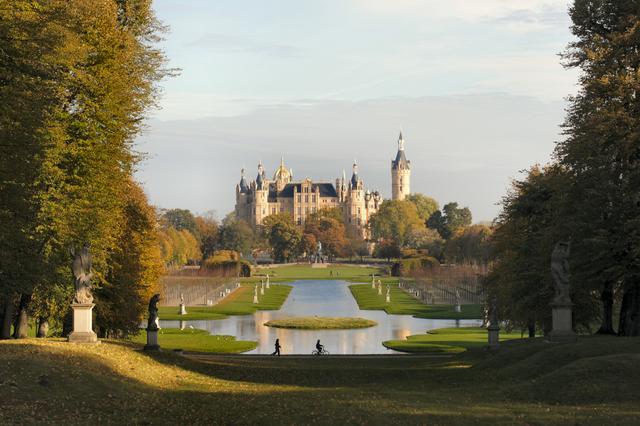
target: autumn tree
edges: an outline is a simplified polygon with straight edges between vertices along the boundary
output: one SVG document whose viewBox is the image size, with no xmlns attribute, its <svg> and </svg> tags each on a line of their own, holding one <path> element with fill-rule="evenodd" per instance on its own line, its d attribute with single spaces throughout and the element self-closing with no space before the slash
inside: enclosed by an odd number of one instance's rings
<svg viewBox="0 0 640 426">
<path fill-rule="evenodd" d="M 406 197 L 406 200 L 411 202 L 415 205 L 417 209 L 418 215 L 425 223 L 430 218 L 432 214 L 439 210 L 439 206 L 438 202 L 434 199 L 419 193 L 414 193 Z"/>
<path fill-rule="evenodd" d="M 418 230 L 425 229 L 425 224 L 419 216 L 417 208 L 415 204 L 409 201 L 399 201 L 395 200 L 382 203 L 378 211 L 370 218 L 369 225 L 374 239 L 392 241 L 396 246 L 401 247 L 408 245 L 411 240 L 411 235 Z"/>
</svg>

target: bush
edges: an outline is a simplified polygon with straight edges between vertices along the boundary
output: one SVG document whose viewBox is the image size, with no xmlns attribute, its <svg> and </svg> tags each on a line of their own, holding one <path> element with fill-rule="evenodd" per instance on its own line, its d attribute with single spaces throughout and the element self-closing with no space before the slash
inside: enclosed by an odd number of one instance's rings
<svg viewBox="0 0 640 426">
<path fill-rule="evenodd" d="M 219 250 L 203 262 L 203 268 L 214 273 L 215 275 L 226 276 L 232 276 L 251 277 L 251 264 L 246 260 L 240 258 L 240 254 L 238 252 L 230 250 Z"/>
<path fill-rule="evenodd" d="M 431 269 L 439 266 L 438 260 L 429 256 L 419 256 L 421 257 L 416 257 L 399 260 L 399 261 L 393 263 L 391 272 L 393 276 L 408 276 L 421 270 L 426 269 Z"/>
</svg>

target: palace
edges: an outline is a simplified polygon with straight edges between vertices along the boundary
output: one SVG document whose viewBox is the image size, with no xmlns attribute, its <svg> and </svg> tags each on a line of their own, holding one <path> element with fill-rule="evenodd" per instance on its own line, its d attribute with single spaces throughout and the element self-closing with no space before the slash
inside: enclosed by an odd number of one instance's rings
<svg viewBox="0 0 640 426">
<path fill-rule="evenodd" d="M 262 163 L 258 164 L 258 173 L 256 179 L 248 184 L 243 168 L 240 182 L 236 187 L 236 217 L 244 220 L 253 226 L 260 225 L 265 217 L 273 214 L 282 213 L 290 214 L 298 225 L 304 224 L 306 217 L 324 208 L 339 208 L 343 213 L 346 225 L 365 239 L 369 237 L 367 225 L 370 217 L 376 212 L 383 201 L 378 191 L 365 190 L 364 183 L 358 173 L 358 165 L 354 161 L 351 179 L 347 180 L 345 173 L 333 183 L 329 182 L 315 182 L 308 178 L 301 181 L 294 181 L 292 170 L 286 168 L 283 159 L 272 179 L 268 179 Z M 400 133 L 398 141 L 398 152 L 391 165 L 392 183 L 392 199 L 402 201 L 410 192 L 410 162 L 405 158 L 403 134 Z"/>
</svg>

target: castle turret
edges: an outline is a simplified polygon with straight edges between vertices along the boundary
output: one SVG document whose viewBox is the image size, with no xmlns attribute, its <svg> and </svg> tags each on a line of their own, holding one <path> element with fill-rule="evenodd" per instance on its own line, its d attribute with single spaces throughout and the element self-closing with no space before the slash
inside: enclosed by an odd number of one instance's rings
<svg viewBox="0 0 640 426">
<path fill-rule="evenodd" d="M 395 160 L 392 161 L 391 173 L 392 179 L 392 200 L 404 200 L 410 193 L 410 179 L 411 171 L 410 162 L 406 159 L 404 147 L 405 142 L 400 131 L 398 142 L 398 151 Z"/>
</svg>

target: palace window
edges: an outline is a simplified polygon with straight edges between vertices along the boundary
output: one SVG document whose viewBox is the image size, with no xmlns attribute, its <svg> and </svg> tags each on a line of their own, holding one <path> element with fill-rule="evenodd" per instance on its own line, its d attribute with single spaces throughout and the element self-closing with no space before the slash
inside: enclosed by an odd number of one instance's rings
<svg viewBox="0 0 640 426">
<path fill-rule="evenodd" d="M 317 210 L 316 207 L 313 207 L 312 209 L 312 213 L 314 213 L 315 214 Z"/>
<path fill-rule="evenodd" d="M 309 203 L 309 196 L 307 195 L 305 195 L 305 203 Z"/>
<path fill-rule="evenodd" d="M 282 205 L 280 208 L 280 213 L 284 213 L 284 208 Z"/>
<path fill-rule="evenodd" d="M 276 213 L 276 209 L 277 208 L 273 207 L 272 208 L 271 214 L 275 214 Z"/>
<path fill-rule="evenodd" d="M 315 203 L 316 203 L 316 197 L 314 194 L 312 197 L 312 202 Z"/>
<path fill-rule="evenodd" d="M 301 225 L 302 223 L 302 222 L 301 218 L 298 218 L 297 221 L 297 225 Z"/>
<path fill-rule="evenodd" d="M 305 210 L 305 214 L 308 215 L 309 213 L 309 207 L 306 207 Z"/>
<path fill-rule="evenodd" d="M 298 195 L 297 199 L 298 197 L 298 203 L 301 203 L 302 199 L 302 196 L 300 195 Z"/>
</svg>

